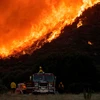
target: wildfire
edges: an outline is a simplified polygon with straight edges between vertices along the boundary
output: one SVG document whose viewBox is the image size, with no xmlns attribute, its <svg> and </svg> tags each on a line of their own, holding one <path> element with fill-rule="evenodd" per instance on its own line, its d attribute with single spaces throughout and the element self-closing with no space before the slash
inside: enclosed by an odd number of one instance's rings
<svg viewBox="0 0 100 100">
<path fill-rule="evenodd" d="M 77 28 L 78 28 L 83 25 L 82 22 L 82 20 L 80 18 L 78 25 L 77 23 Z"/>
<path fill-rule="evenodd" d="M 30 46 L 35 45 L 35 47 L 31 49 L 33 51 L 41 47 L 44 43 L 49 42 L 58 37 L 61 33 L 61 31 L 65 26 L 73 23 L 76 17 L 80 16 L 84 10 L 90 7 L 99 2 L 100 2 L 100 0 L 56 0 L 15 0 L 0 0 L 0 57 L 2 58 L 15 55 L 17 53 L 25 54 L 31 52 L 26 51 L 26 49 L 32 47 Z M 82 25 L 82 24 L 81 20 L 77 25 L 78 25 L 78 27 Z M 43 39 L 42 43 L 40 44 L 39 42 Z M 47 37 L 48 33 L 50 35 Z"/>
<path fill-rule="evenodd" d="M 89 46 L 90 45 L 94 45 L 93 44 L 91 41 L 88 41 Z"/>
</svg>

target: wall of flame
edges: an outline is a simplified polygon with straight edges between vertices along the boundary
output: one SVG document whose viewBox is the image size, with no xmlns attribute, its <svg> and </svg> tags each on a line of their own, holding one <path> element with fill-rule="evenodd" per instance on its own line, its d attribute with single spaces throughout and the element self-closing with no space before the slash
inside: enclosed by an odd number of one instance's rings
<svg viewBox="0 0 100 100">
<path fill-rule="evenodd" d="M 89 7 L 90 7 L 99 2 L 100 2 L 100 0 L 0 0 L 0 57 L 2 58 L 12 56 L 19 52 L 22 54 L 30 53 L 27 51 L 29 50 L 25 51 L 26 48 L 30 48 L 33 45 L 35 45 L 35 47 L 33 51 L 42 46 L 37 42 L 37 44 L 36 45 L 36 41 L 40 41 L 43 37 L 44 39 L 42 45 L 47 42 L 51 42 L 54 39 L 58 37 L 61 33 L 61 29 L 63 29 L 66 24 L 70 24 L 74 21 L 77 16 L 81 16 L 79 15 L 82 14 L 82 10 L 83 11 Z M 49 33 L 50 33 L 49 37 L 47 37 L 45 36 Z"/>
</svg>

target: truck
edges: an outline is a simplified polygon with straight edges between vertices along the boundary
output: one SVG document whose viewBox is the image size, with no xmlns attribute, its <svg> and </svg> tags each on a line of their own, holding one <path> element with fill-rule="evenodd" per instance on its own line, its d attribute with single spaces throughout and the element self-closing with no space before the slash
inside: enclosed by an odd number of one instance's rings
<svg viewBox="0 0 100 100">
<path fill-rule="evenodd" d="M 33 92 L 34 93 L 51 93 L 55 94 L 55 89 L 56 91 L 55 87 L 55 84 L 56 80 L 54 74 L 52 73 L 35 73 L 33 76 L 34 87 Z"/>
<path fill-rule="evenodd" d="M 55 94 L 56 88 L 56 78 L 54 74 L 52 73 L 47 73 L 43 72 L 39 71 L 41 72 L 35 73 L 34 74 L 30 76 L 30 81 L 31 85 L 28 86 L 26 83 L 26 88 L 27 90 L 25 91 L 30 90 L 31 90 L 33 94 L 44 93 L 48 93 L 52 94 L 50 93 Z"/>
</svg>

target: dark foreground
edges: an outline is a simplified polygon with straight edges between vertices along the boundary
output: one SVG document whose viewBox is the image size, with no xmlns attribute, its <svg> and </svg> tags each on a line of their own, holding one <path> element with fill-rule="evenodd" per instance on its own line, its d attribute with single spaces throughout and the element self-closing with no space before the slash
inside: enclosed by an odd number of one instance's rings
<svg viewBox="0 0 100 100">
<path fill-rule="evenodd" d="M 47 94 L 40 95 L 36 95 L 30 94 L 26 95 L 14 94 L 7 93 L 9 94 L 1 94 L 0 96 L 0 100 L 85 100 L 83 94 L 65 94 L 59 95 L 61 94 L 50 95 L 52 94 L 46 95 Z M 92 94 L 91 100 L 100 100 L 100 93 L 96 94 L 95 92 L 94 94 Z"/>
</svg>

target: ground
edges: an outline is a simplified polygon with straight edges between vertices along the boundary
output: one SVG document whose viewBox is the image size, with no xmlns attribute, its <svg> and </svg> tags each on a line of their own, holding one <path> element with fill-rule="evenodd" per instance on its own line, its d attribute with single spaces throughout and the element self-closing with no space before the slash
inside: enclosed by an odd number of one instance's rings
<svg viewBox="0 0 100 100">
<path fill-rule="evenodd" d="M 17 94 L 1 94 L 0 96 L 0 100 L 85 100 L 83 94 L 65 94 L 59 95 L 61 94 L 50 95 L 52 94 L 46 95 L 47 94 L 40 95 L 26 94 L 28 95 L 24 94 L 25 95 Z M 100 100 L 100 93 L 96 94 L 95 92 L 94 94 L 92 94 L 91 100 Z"/>
</svg>

